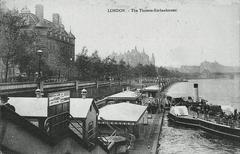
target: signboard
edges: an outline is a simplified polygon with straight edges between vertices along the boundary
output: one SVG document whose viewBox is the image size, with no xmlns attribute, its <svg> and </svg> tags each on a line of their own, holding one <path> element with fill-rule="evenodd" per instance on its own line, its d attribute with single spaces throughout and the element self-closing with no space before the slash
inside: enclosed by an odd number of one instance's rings
<svg viewBox="0 0 240 154">
<path fill-rule="evenodd" d="M 64 131 L 68 128 L 69 121 L 70 103 L 70 91 L 58 91 L 60 92 L 49 93 L 48 96 L 48 119 L 45 126 L 48 133 L 52 135 L 58 135 L 58 134 L 63 132 Z"/>
<path fill-rule="evenodd" d="M 64 91 L 62 92 L 50 93 L 48 96 L 49 102 L 49 106 L 53 106 L 56 105 L 70 102 L 70 91 Z"/>
</svg>

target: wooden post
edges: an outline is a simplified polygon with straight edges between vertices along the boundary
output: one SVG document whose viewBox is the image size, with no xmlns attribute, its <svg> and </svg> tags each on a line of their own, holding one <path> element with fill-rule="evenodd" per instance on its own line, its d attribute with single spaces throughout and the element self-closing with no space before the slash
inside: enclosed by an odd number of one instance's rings
<svg viewBox="0 0 240 154">
<path fill-rule="evenodd" d="M 41 90 L 42 93 L 44 90 L 44 81 L 40 81 L 39 87 L 40 85 L 39 89 Z"/>
<path fill-rule="evenodd" d="M 97 80 L 96 82 L 96 88 L 98 89 L 99 88 L 99 84 Z"/>
<path fill-rule="evenodd" d="M 75 84 L 75 88 L 77 92 L 79 89 L 78 82 L 76 79 Z"/>
</svg>

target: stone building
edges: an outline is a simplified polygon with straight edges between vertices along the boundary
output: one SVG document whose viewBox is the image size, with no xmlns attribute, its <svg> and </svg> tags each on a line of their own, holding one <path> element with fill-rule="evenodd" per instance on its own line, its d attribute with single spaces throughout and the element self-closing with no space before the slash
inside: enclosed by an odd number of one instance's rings
<svg viewBox="0 0 240 154">
<path fill-rule="evenodd" d="M 137 49 L 137 47 L 133 48 L 135 49 L 129 50 L 127 52 L 118 54 L 119 53 L 113 52 L 110 56 L 110 57 L 115 59 L 118 62 L 120 62 L 120 60 L 124 60 L 126 63 L 127 64 L 128 64 L 133 67 L 137 66 L 138 64 L 147 65 L 151 65 L 149 64 L 155 65 L 155 58 L 153 53 L 152 52 L 152 57 L 151 57 L 145 53 L 145 51 L 143 48 L 142 52 Z"/>
<path fill-rule="evenodd" d="M 20 15 L 25 21 L 24 27 L 23 25 L 22 30 L 30 34 L 36 34 L 37 38 L 34 44 L 35 48 L 34 47 L 35 53 L 38 49 L 43 51 L 43 57 L 44 63 L 48 65 L 51 71 L 55 73 L 67 74 L 70 71 L 66 68 L 70 68 L 74 60 L 75 50 L 75 37 L 71 32 L 66 32 L 65 28 L 61 21 L 61 16 L 57 13 L 52 13 L 52 22 L 44 18 L 44 9 L 43 5 L 37 4 L 35 7 L 35 14 L 31 13 L 29 9 L 25 7 L 21 10 Z"/>
</svg>

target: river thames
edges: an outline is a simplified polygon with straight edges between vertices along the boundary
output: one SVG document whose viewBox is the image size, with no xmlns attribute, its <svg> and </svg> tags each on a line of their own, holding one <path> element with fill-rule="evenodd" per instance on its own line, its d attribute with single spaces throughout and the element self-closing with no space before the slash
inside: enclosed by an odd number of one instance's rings
<svg viewBox="0 0 240 154">
<path fill-rule="evenodd" d="M 188 128 L 176 125 L 168 122 L 167 116 L 166 115 L 163 124 L 162 133 L 160 139 L 160 144 L 159 153 L 164 154 L 186 154 L 190 153 L 199 154 L 215 154 L 240 153 L 240 143 L 236 141 L 228 140 L 230 139 L 223 139 L 217 136 L 210 134 L 199 129 Z M 199 96 L 207 100 L 209 104 L 228 105 L 232 106 L 240 111 L 240 78 L 235 78 L 233 79 L 209 79 L 193 80 L 189 80 L 189 82 L 183 82 L 174 84 L 167 92 L 167 95 L 176 96 L 193 96 L 193 83 L 199 83 Z"/>
</svg>

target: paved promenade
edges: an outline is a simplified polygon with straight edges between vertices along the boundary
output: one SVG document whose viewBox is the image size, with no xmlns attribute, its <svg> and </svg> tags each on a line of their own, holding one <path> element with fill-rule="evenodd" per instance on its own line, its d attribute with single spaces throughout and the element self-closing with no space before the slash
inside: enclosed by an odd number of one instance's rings
<svg viewBox="0 0 240 154">
<path fill-rule="evenodd" d="M 157 114 L 153 114 L 151 119 L 148 119 L 149 124 L 147 125 L 145 125 L 144 138 L 138 139 L 135 142 L 134 149 L 130 150 L 129 153 L 130 154 L 156 154 L 156 151 L 158 147 L 158 143 L 160 131 L 161 130 L 162 120 L 164 113 L 160 112 L 162 113 Z"/>
</svg>

